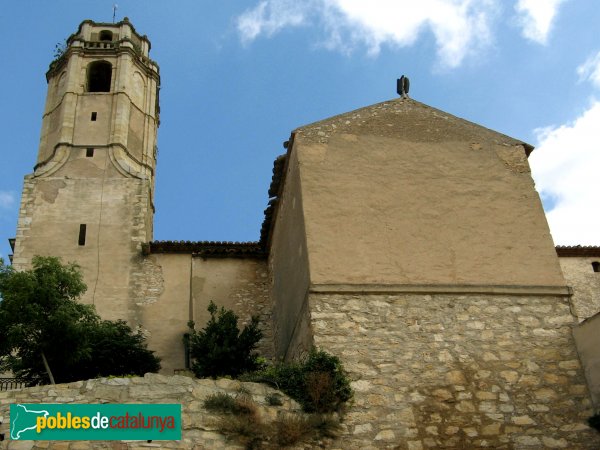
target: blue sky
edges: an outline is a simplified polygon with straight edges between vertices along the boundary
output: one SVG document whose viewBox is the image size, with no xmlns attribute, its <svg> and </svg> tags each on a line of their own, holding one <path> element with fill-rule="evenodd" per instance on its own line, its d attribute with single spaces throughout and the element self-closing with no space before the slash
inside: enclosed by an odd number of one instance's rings
<svg viewBox="0 0 600 450">
<path fill-rule="evenodd" d="M 556 244 L 600 244 L 600 215 L 597 198 L 600 190 L 600 9 L 594 0 L 423 0 L 419 1 L 383 0 L 255 0 L 227 2 L 118 0 L 117 21 L 127 15 L 140 33 L 148 35 L 152 43 L 151 57 L 161 66 L 161 120 L 156 188 L 155 240 L 258 240 L 274 157 L 284 152 L 282 145 L 295 127 L 395 97 L 395 80 L 404 73 L 411 78 L 411 96 L 419 101 L 525 141 L 537 147 L 530 159 L 537 188 L 541 193 Z M 15 235 L 23 176 L 31 172 L 36 158 L 46 87 L 45 74 L 55 46 L 76 30 L 81 20 L 112 21 L 112 1 L 3 1 L 0 10 L 0 38 L 4 48 L 0 77 L 0 130 L 2 137 L 0 173 L 0 256 L 10 252 L 6 239 Z"/>
</svg>

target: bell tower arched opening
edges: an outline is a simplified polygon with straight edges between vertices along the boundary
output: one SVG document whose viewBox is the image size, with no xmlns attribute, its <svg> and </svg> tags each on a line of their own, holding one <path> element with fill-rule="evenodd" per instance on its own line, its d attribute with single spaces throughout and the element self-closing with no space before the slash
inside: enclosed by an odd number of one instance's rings
<svg viewBox="0 0 600 450">
<path fill-rule="evenodd" d="M 107 30 L 102 30 L 99 35 L 99 40 L 102 41 L 112 41 L 113 39 L 113 34 L 111 31 Z"/>
<path fill-rule="evenodd" d="M 87 79 L 87 92 L 110 92 L 112 73 L 112 64 L 106 61 L 96 61 L 88 64 Z"/>
</svg>

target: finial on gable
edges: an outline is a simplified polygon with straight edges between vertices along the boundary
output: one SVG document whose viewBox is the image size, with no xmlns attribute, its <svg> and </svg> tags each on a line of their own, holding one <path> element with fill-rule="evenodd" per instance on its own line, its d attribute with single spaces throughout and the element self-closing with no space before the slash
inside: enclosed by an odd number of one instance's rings
<svg viewBox="0 0 600 450">
<path fill-rule="evenodd" d="M 402 75 L 401 78 L 397 79 L 397 92 L 403 99 L 408 98 L 408 95 L 410 84 L 408 77 Z"/>
</svg>

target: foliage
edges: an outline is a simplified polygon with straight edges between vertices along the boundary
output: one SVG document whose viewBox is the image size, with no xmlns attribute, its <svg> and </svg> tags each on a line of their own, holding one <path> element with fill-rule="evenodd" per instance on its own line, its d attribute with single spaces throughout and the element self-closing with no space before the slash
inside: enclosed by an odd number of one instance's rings
<svg viewBox="0 0 600 450">
<path fill-rule="evenodd" d="M 197 377 L 212 377 L 227 376 L 236 377 L 245 372 L 256 370 L 259 366 L 258 356 L 252 352 L 263 335 L 258 325 L 258 317 L 253 316 L 250 323 L 240 332 L 238 326 L 238 318 L 231 310 L 227 310 L 223 307 L 219 310 L 211 300 L 208 309 L 211 316 L 205 327 L 200 331 L 194 330 L 194 324 L 190 322 L 190 332 L 185 337 L 189 345 L 190 355 L 193 360 L 192 369 Z"/>
<path fill-rule="evenodd" d="M 154 355 L 152 351 L 148 350 L 145 343 L 145 338 L 140 330 L 134 333 L 126 322 L 121 320 L 115 321 L 104 320 L 88 331 L 93 344 L 91 357 L 80 362 L 77 379 L 86 379 L 100 376 L 123 375 L 136 375 L 141 376 L 149 372 L 158 372 L 160 368 L 160 359 Z"/>
<path fill-rule="evenodd" d="M 348 379 L 338 358 L 322 350 L 313 349 L 304 361 L 296 363 L 281 363 L 249 375 L 246 379 L 256 381 L 267 382 L 275 386 L 300 403 L 306 412 L 315 412 L 324 413 L 338 410 L 343 404 L 352 398 L 352 390 Z"/>
<path fill-rule="evenodd" d="M 278 418 L 274 425 L 275 425 L 276 434 L 275 434 L 277 443 L 282 447 L 289 446 L 295 444 L 307 435 L 313 431 L 310 418 L 302 415 L 294 414 L 284 414 Z"/>
<path fill-rule="evenodd" d="M 331 438 L 336 437 L 340 428 L 339 419 L 336 414 L 307 414 L 279 411 L 275 420 L 265 423 L 262 419 L 257 405 L 250 394 L 242 387 L 235 397 L 221 391 L 207 396 L 204 402 L 204 408 L 219 415 L 215 423 L 218 430 L 227 435 L 233 437 L 247 449 L 254 449 L 281 448 L 294 445 L 303 440 L 315 438 Z M 269 401 L 268 396 L 264 399 L 271 406 L 281 406 L 282 402 L 279 394 L 272 393 L 278 401 L 273 404 Z"/>
<path fill-rule="evenodd" d="M 59 42 L 55 44 L 55 46 L 53 56 L 54 60 L 57 60 L 61 58 L 64 54 L 65 53 L 68 46 L 67 43 L 67 39 L 65 39 L 61 42 Z"/>
<path fill-rule="evenodd" d="M 140 333 L 133 333 L 127 324 L 121 321 L 114 322 L 101 320 L 92 305 L 84 305 L 76 301 L 86 290 L 78 265 L 71 263 L 63 265 L 58 258 L 35 256 L 32 261 L 32 270 L 17 272 L 0 260 L 0 333 L 0 370 L 11 370 L 18 379 L 30 385 L 51 382 L 65 382 L 109 375 L 141 374 L 160 369 L 159 360 L 145 347 L 144 338 Z"/>
<path fill-rule="evenodd" d="M 222 414 L 217 423 L 219 430 L 227 434 L 234 435 L 243 443 L 246 448 L 260 448 L 267 431 L 260 418 L 257 407 L 250 395 L 242 392 L 236 398 L 224 393 L 220 392 L 208 396 L 204 402 L 204 408 L 210 411 Z"/>
<path fill-rule="evenodd" d="M 589 418 L 588 421 L 589 426 L 595 429 L 600 432 L 600 413 Z"/>
<path fill-rule="evenodd" d="M 269 393 L 265 398 L 266 401 L 269 406 L 281 406 L 284 404 L 280 395 L 276 393 Z"/>
<path fill-rule="evenodd" d="M 205 409 L 216 412 L 223 413 L 235 413 L 236 405 L 235 398 L 227 394 L 220 392 L 213 394 L 209 395 L 205 400 L 203 404 Z"/>
</svg>

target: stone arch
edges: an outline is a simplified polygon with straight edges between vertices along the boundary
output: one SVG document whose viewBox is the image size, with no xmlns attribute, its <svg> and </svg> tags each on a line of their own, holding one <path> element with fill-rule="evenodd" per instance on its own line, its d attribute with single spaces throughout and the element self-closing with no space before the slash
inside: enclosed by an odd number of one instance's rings
<svg viewBox="0 0 600 450">
<path fill-rule="evenodd" d="M 132 90 L 131 95 L 133 103 L 139 108 L 143 110 L 144 104 L 145 94 L 146 88 L 146 84 L 142 75 L 138 70 L 133 74 L 131 86 Z"/>
<path fill-rule="evenodd" d="M 100 30 L 99 39 L 101 41 L 112 41 L 113 39 L 113 35 L 112 31 L 106 30 L 102 30 L 101 32 Z"/>
<path fill-rule="evenodd" d="M 89 64 L 87 68 L 87 92 L 110 92 L 112 75 L 112 64 L 107 61 L 102 60 L 100 61 L 95 61 Z"/>
</svg>

